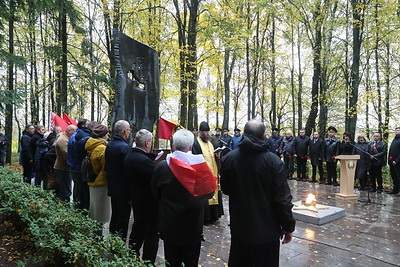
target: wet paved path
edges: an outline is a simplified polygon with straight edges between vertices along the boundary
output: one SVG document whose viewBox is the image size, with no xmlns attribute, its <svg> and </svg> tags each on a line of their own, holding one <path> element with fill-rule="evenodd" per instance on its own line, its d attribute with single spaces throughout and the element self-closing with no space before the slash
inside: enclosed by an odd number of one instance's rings
<svg viewBox="0 0 400 267">
<path fill-rule="evenodd" d="M 345 200 L 335 199 L 334 193 L 339 193 L 339 187 L 330 186 L 291 180 L 289 184 L 293 195 L 293 202 L 304 199 L 308 193 L 315 193 L 319 204 L 341 207 L 346 210 L 346 216 L 337 220 L 320 226 L 297 221 L 293 239 L 291 243 L 281 246 L 280 261 L 281 266 L 380 266 L 400 266 L 400 198 L 385 194 L 370 193 L 371 201 L 383 203 L 387 206 L 371 204 L 362 207 L 364 203 L 354 200 Z M 228 261 L 230 242 L 230 231 L 228 225 L 229 220 L 228 209 L 228 197 L 224 196 L 224 203 L 225 214 L 216 224 L 203 227 L 206 241 L 202 245 L 199 265 L 204 266 L 226 266 Z M 355 190 L 362 200 L 367 198 L 367 192 Z M 158 259 L 162 262 L 163 252 L 162 241 L 160 244 Z"/>
</svg>

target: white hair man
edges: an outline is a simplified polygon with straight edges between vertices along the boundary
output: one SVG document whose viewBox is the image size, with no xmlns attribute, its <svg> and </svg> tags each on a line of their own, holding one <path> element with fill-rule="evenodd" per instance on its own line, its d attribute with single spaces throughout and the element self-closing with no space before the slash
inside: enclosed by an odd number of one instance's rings
<svg viewBox="0 0 400 267">
<path fill-rule="evenodd" d="M 158 224 L 161 237 L 164 241 L 164 253 L 166 261 L 172 266 L 181 266 L 183 262 L 187 266 L 197 266 L 199 258 L 204 216 L 204 202 L 212 197 L 216 188 L 216 178 L 211 171 L 202 155 L 193 155 L 191 152 L 194 139 L 193 133 L 187 130 L 183 129 L 173 135 L 174 145 L 175 152 L 167 156 L 167 159 L 159 163 L 155 168 L 152 181 L 152 190 L 158 201 Z"/>
<path fill-rule="evenodd" d="M 153 264 L 155 263 L 158 247 L 159 240 L 157 230 L 157 207 L 155 199 L 151 191 L 151 181 L 154 169 L 156 165 L 154 160 L 156 155 L 151 153 L 153 134 L 145 129 L 141 129 L 136 133 L 135 140 L 136 145 L 131 152 L 126 155 L 124 162 L 125 179 L 127 179 L 132 206 L 134 214 L 134 221 L 129 242 L 130 247 L 139 255 L 143 246 L 143 260 L 149 261 Z"/>
</svg>

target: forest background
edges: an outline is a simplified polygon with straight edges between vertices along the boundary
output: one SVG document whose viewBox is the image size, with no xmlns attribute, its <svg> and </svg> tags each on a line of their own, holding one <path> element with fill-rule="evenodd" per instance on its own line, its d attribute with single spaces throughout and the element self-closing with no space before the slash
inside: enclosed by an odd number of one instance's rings
<svg viewBox="0 0 400 267">
<path fill-rule="evenodd" d="M 60 115 L 63 111 L 76 119 L 84 117 L 110 125 L 115 85 L 115 70 L 112 29 L 116 28 L 137 40 L 152 47 L 158 52 L 160 60 L 161 88 L 160 116 L 179 123 L 190 129 L 198 125 L 198 121 L 207 120 L 210 125 L 233 129 L 252 118 L 258 118 L 266 123 L 269 128 L 276 127 L 295 132 L 304 127 L 308 135 L 316 129 L 324 136 L 329 125 L 335 125 L 340 132 L 348 131 L 354 135 L 362 133 L 370 137 L 373 131 L 381 131 L 386 141 L 399 120 L 398 111 L 400 104 L 398 89 L 400 80 L 400 0 L 180 0 L 0 0 L 0 125 L 13 143 L 7 147 L 7 161 L 10 161 L 12 148 L 16 149 L 21 132 L 27 123 L 41 124 L 48 127 L 50 110 Z"/>
</svg>

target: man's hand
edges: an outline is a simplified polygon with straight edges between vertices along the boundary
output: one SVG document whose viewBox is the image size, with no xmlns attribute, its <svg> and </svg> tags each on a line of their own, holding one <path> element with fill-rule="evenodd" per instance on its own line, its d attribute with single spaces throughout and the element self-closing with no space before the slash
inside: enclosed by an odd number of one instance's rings
<svg viewBox="0 0 400 267">
<path fill-rule="evenodd" d="M 297 154 L 292 155 L 297 158 Z"/>
<path fill-rule="evenodd" d="M 396 164 L 396 161 L 393 161 L 392 165 L 393 163 L 393 166 L 396 166 L 397 162 Z"/>
<path fill-rule="evenodd" d="M 289 233 L 285 231 L 282 231 L 280 239 L 282 240 L 282 244 L 286 244 L 290 242 L 291 242 L 293 235 L 292 233 Z"/>
</svg>

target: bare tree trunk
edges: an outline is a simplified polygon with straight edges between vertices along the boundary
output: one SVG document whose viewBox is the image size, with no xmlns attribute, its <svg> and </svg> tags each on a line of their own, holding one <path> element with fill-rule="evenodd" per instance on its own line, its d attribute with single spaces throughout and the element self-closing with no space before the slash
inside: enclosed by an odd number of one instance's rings
<svg viewBox="0 0 400 267">
<path fill-rule="evenodd" d="M 12 142 L 13 136 L 13 105 L 9 101 L 6 105 L 5 133 L 6 137 L 9 141 L 6 146 L 6 163 L 11 163 Z M 14 36 L 15 4 L 14 0 L 9 0 L 9 18 L 8 22 L 9 32 L 8 31 L 9 36 L 9 40 L 8 44 L 9 48 L 9 54 L 12 55 L 14 54 Z M 8 66 L 8 87 L 9 95 L 12 96 L 14 92 L 14 64 L 13 59 L 9 59 Z"/>
<path fill-rule="evenodd" d="M 383 138 L 386 142 L 388 141 L 389 133 L 388 128 L 389 130 L 390 112 L 390 70 L 391 66 L 390 57 L 390 42 L 386 42 L 386 56 L 385 77 L 385 82 L 386 86 L 385 95 L 385 119 L 383 127 L 384 134 L 383 132 Z"/>
<path fill-rule="evenodd" d="M 276 127 L 277 125 L 277 101 L 276 96 L 277 96 L 276 75 L 276 57 L 275 52 L 276 54 L 275 45 L 275 20 L 274 16 L 272 16 L 272 20 L 270 37 L 271 57 L 271 90 L 272 88 L 271 97 L 271 107 L 272 117 L 270 118 L 271 122 L 271 127 Z M 279 122 L 278 125 L 280 124 Z"/>
<path fill-rule="evenodd" d="M 351 0 L 352 7 L 353 21 L 353 50 L 351 72 L 350 76 L 351 84 L 351 88 L 349 96 L 349 108 L 345 118 L 345 129 L 354 136 L 355 135 L 357 119 L 358 92 L 360 79 L 360 59 L 363 30 L 364 20 L 365 0 Z"/>
<path fill-rule="evenodd" d="M 296 131 L 296 107 L 295 88 L 294 77 L 294 73 L 295 65 L 294 67 L 295 56 L 294 51 L 295 47 L 294 36 L 294 24 L 292 24 L 291 27 L 291 58 L 292 62 L 290 70 L 290 81 L 291 87 L 292 107 L 292 132 L 295 133 Z M 300 61 L 299 64 L 300 66 Z"/>
<path fill-rule="evenodd" d="M 230 83 L 232 76 L 233 69 L 235 64 L 236 58 L 235 54 L 231 55 L 232 50 L 226 49 L 224 55 L 224 114 L 222 127 L 225 129 L 225 128 L 229 128 L 229 122 L 230 100 L 230 94 L 231 92 L 230 87 Z"/>
<path fill-rule="evenodd" d="M 251 118 L 251 81 L 250 62 L 250 50 L 249 37 L 246 37 L 246 65 L 247 85 L 247 119 L 250 120 Z M 249 31 L 251 27 L 250 14 L 251 14 L 250 5 L 248 1 L 247 2 L 247 30 Z"/>
</svg>

